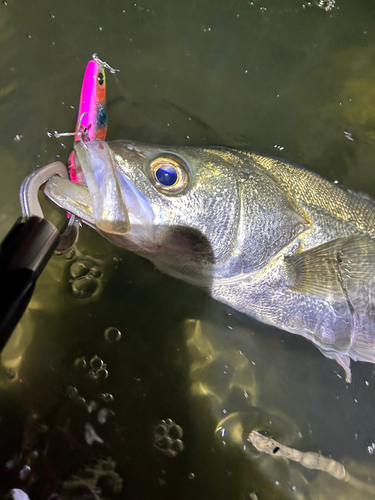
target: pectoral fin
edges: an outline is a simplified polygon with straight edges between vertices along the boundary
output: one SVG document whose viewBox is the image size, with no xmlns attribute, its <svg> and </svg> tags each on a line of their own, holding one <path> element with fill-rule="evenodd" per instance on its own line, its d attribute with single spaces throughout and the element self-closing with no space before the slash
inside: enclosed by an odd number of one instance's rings
<svg viewBox="0 0 375 500">
<path fill-rule="evenodd" d="M 367 236 L 363 235 L 336 239 L 314 248 L 286 258 L 287 271 L 288 277 L 286 285 L 290 288 L 301 293 L 326 299 L 344 298 L 348 299 L 351 291 L 375 278 L 375 241 Z"/>
</svg>

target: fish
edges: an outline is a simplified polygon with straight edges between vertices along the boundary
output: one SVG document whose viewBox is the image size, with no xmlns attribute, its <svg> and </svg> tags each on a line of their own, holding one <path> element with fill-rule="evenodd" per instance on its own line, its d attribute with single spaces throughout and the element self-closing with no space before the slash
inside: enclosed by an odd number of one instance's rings
<svg viewBox="0 0 375 500">
<path fill-rule="evenodd" d="M 335 360 L 343 367 L 347 383 L 351 381 L 351 360 L 375 363 L 375 201 L 365 194 L 356 193 L 321 177 L 313 172 L 287 161 L 253 152 L 219 147 L 163 146 L 120 140 L 110 142 L 95 140 L 90 142 L 76 141 L 75 150 L 83 176 L 79 184 L 60 178 L 51 178 L 46 185 L 45 192 L 54 203 L 74 214 L 114 244 L 146 257 L 161 271 L 203 289 L 215 299 L 262 322 L 307 338 L 328 358 Z"/>
</svg>

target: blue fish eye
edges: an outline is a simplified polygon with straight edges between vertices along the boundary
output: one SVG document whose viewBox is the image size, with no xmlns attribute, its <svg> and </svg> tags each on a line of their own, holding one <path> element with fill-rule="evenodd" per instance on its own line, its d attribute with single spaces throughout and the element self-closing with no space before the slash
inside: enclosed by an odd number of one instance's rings
<svg viewBox="0 0 375 500">
<path fill-rule="evenodd" d="M 162 193 L 169 195 L 177 195 L 183 192 L 189 183 L 189 174 L 188 169 L 183 160 L 179 158 L 177 159 L 169 156 L 160 156 L 151 161 L 150 166 L 150 172 L 155 188 Z"/>
<path fill-rule="evenodd" d="M 178 178 L 178 174 L 176 168 L 171 165 L 166 164 L 164 165 L 159 167 L 155 172 L 155 176 L 159 183 L 163 185 L 164 186 L 172 186 L 177 182 Z"/>
</svg>

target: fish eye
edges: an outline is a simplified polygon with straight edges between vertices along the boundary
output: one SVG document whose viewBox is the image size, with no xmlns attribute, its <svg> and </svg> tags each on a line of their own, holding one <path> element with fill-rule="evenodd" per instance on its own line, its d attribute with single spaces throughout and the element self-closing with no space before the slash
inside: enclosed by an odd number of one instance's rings
<svg viewBox="0 0 375 500">
<path fill-rule="evenodd" d="M 155 172 L 155 176 L 159 183 L 164 186 L 172 186 L 177 183 L 178 175 L 176 168 L 170 164 L 166 164 L 166 165 L 159 166 Z"/>
<path fill-rule="evenodd" d="M 99 72 L 98 76 L 97 80 L 98 78 L 98 82 L 100 86 L 102 86 L 104 82 L 104 76 L 102 72 Z"/>
<path fill-rule="evenodd" d="M 189 178 L 187 169 L 181 160 L 168 157 L 159 157 L 151 162 L 150 167 L 153 180 L 156 188 L 161 192 L 167 194 L 179 194 L 185 189 L 188 184 Z"/>
</svg>

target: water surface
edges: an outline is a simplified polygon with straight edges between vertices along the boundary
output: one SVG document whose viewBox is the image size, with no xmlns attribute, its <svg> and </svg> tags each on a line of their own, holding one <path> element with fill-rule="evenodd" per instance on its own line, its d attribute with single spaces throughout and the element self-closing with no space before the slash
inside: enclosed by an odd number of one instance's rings
<svg viewBox="0 0 375 500">
<path fill-rule="evenodd" d="M 371 497 L 368 488 L 375 479 L 374 365 L 353 363 L 353 384 L 346 384 L 340 366 L 327 359 L 306 340 L 253 321 L 206 297 L 201 291 L 158 273 L 147 261 L 110 245 L 88 228 L 83 228 L 75 252 L 55 256 L 41 277 L 32 302 L 3 356 L 0 378 L 0 493 L 4 498 L 11 488 L 21 488 L 32 499 L 75 498 L 180 499 L 200 498 L 266 500 L 359 500 Z M 222 145 L 244 148 L 281 157 L 303 165 L 350 188 L 375 196 L 375 175 L 373 165 L 375 133 L 375 8 L 372 1 L 337 0 L 329 11 L 312 2 L 298 0 L 212 1 L 73 1 L 9 0 L 0 3 L 0 114 L 0 192 L 0 237 L 4 236 L 19 214 L 18 191 L 22 179 L 36 168 L 57 159 L 66 161 L 73 142 L 51 138 L 51 132 L 74 130 L 82 75 L 87 62 L 94 51 L 122 72 L 108 76 L 109 139 L 123 138 L 168 144 Z M 252 429 L 266 431 L 285 445 L 322 454 L 343 463 L 359 483 L 354 486 L 296 464 L 256 452 L 245 438 Z M 154 446 L 168 417 L 182 428 L 182 436 L 172 426 L 170 439 Z M 122 336 L 111 333 L 109 341 L 104 332 L 110 327 L 118 328 Z M 226 432 L 214 432 L 220 423 Z"/>
</svg>

